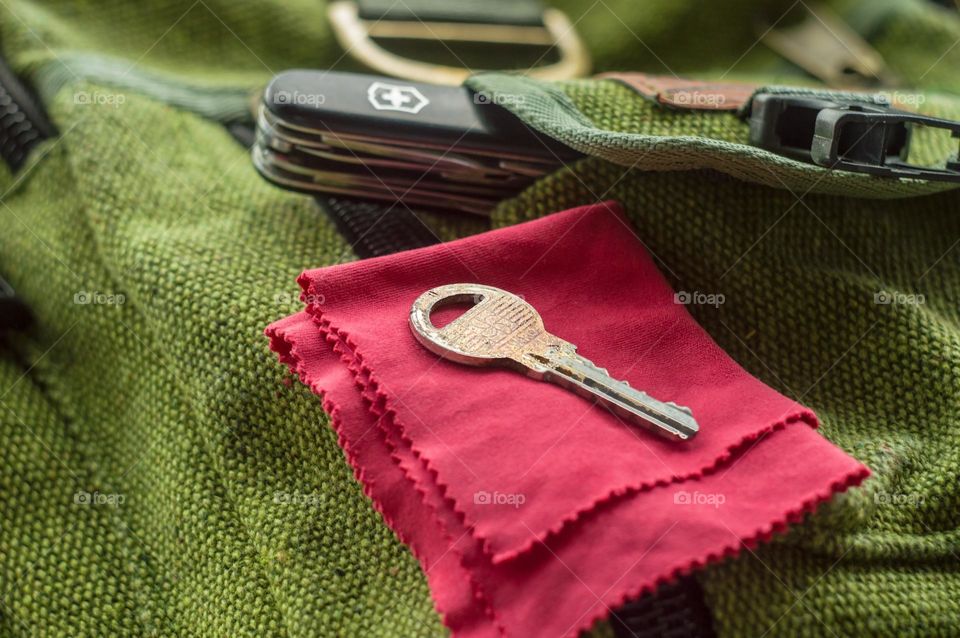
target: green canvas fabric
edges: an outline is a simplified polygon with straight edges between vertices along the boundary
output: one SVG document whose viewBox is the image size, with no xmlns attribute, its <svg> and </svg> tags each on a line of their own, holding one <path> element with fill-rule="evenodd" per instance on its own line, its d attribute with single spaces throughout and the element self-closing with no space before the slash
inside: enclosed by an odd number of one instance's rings
<svg viewBox="0 0 960 638">
<path fill-rule="evenodd" d="M 5 564 L 3 620 L 12 636 L 41 628 L 58 635 L 233 635 L 313 635 L 321 626 L 328 635 L 432 635 L 439 630 L 419 568 L 367 504 L 344 461 L 315 397 L 277 368 L 259 333 L 265 323 L 297 307 L 288 282 L 320 255 L 333 262 L 350 250 L 308 201 L 279 192 L 249 174 L 247 154 L 220 126 L 131 95 L 121 113 L 88 114 L 66 143 L 51 147 L 34 174 L 20 183 L 5 212 L 11 229 L 2 251 L 21 291 L 41 319 L 24 360 L 62 419 L 24 477 L 12 475 L 10 496 L 41 490 L 29 506 L 3 508 L 32 514 L 4 523 Z M 15 395 L 3 397 L 9 430 L 27 438 L 36 417 Z M 77 490 L 125 496 L 118 506 L 74 504 Z M 80 291 L 126 296 L 123 304 L 73 303 Z M 55 118 L 79 107 L 66 92 L 52 110 Z M 56 577 L 59 570 L 75 574 L 71 582 Z"/>
<path fill-rule="evenodd" d="M 249 96 L 275 72 L 289 67 L 354 68 L 333 40 L 318 1 L 160 1 L 95 3 L 10 0 L 0 7 L 0 45 L 9 61 L 35 83 L 62 135 L 40 147 L 20 175 L 0 174 L 0 270 L 38 315 L 35 328 L 0 351 L 0 619 L 3 635 L 434 636 L 444 633 L 419 567 L 362 496 L 315 396 L 284 372 L 261 335 L 266 324 L 298 309 L 294 279 L 303 269 L 355 258 L 312 200 L 272 188 L 255 175 L 248 156 L 220 123 L 247 120 Z M 611 81 L 584 81 L 553 85 L 521 83 L 525 105 L 562 103 L 561 112 L 520 112 L 536 128 L 571 122 L 601 132 L 591 158 L 543 180 L 495 213 L 497 226 L 603 198 L 618 198 L 677 289 L 726 294 L 720 308 L 691 306 L 693 314 L 733 357 L 764 381 L 819 411 L 825 435 L 871 466 L 878 476 L 791 535 L 701 576 L 722 636 L 766 635 L 949 635 L 958 624 L 957 443 L 960 318 L 958 193 L 919 183 L 895 186 L 781 162 L 744 148 L 745 125 L 732 114 L 681 114 L 659 109 Z M 599 70 L 624 69 L 746 79 L 775 85 L 811 83 L 755 41 L 751 18 L 759 7 L 782 12 L 791 2 L 606 2 L 583 5 L 561 2 L 590 44 Z M 917 1 L 834 4 L 877 45 L 902 77 L 920 77 L 930 112 L 956 113 L 960 21 Z M 481 231 L 483 223 L 431 215 L 432 230 L 443 240 Z M 878 291 L 925 294 L 925 304 L 874 305 Z M 652 144 L 634 148 L 625 133 L 686 139 Z M 791 192 L 824 178 L 800 204 Z M 512 82 L 483 75 L 478 82 Z"/>
</svg>

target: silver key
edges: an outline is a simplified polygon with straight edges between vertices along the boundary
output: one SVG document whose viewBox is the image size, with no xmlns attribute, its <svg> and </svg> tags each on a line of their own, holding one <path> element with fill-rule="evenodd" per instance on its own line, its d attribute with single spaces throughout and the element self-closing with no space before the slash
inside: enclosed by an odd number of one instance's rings
<svg viewBox="0 0 960 638">
<path fill-rule="evenodd" d="M 576 346 L 547 332 L 540 316 L 534 308 L 520 297 L 498 288 L 477 284 L 451 284 L 430 289 L 417 298 L 410 311 L 410 325 L 414 335 L 424 347 L 443 358 L 463 364 L 476 366 L 503 365 L 519 369 L 532 378 L 553 382 L 588 398 L 593 398 L 619 417 L 673 440 L 690 440 L 697 434 L 699 427 L 689 408 L 655 399 L 624 381 L 615 380 L 608 373 L 577 353 Z M 465 302 L 475 304 L 463 314 L 442 328 L 435 327 L 430 318 L 433 311 L 443 306 Z"/>
</svg>

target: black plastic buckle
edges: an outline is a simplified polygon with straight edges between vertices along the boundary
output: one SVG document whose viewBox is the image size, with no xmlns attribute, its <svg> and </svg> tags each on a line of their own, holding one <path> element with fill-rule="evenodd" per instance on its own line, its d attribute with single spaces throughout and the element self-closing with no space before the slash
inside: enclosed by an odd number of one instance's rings
<svg viewBox="0 0 960 638">
<path fill-rule="evenodd" d="M 855 102 L 845 102 L 799 96 L 760 94 L 754 98 L 749 122 L 751 144 L 782 155 L 828 168 L 892 177 L 955 182 L 960 181 L 960 163 L 956 156 L 947 161 L 944 168 L 912 165 L 907 161 L 913 128 L 918 126 L 945 129 L 960 143 L 960 122 L 930 117 L 898 110 L 891 107 Z"/>
</svg>

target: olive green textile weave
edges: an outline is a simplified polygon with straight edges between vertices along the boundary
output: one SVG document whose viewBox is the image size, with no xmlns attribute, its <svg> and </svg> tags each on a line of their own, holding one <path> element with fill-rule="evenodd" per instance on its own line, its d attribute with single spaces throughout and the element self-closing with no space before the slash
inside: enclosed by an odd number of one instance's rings
<svg viewBox="0 0 960 638">
<path fill-rule="evenodd" d="M 301 270 L 355 258 L 312 200 L 275 189 L 256 177 L 246 153 L 220 123 L 246 118 L 247 96 L 278 70 L 294 67 L 353 69 L 333 40 L 318 1 L 176 0 L 69 2 L 8 0 L 0 5 L 0 47 L 13 66 L 36 83 L 62 135 L 42 145 L 20 175 L 0 174 L 0 270 L 36 312 L 37 326 L 0 351 L 0 634 L 58 636 L 432 636 L 444 633 L 419 566 L 381 521 L 355 482 L 315 396 L 284 373 L 262 337 L 263 326 L 298 309 L 294 279 Z M 601 132 L 589 158 L 542 181 L 495 213 L 499 225 L 606 198 L 621 199 L 639 234 L 678 290 L 725 296 L 719 306 L 693 305 L 690 311 L 733 357 L 766 382 L 818 410 L 826 436 L 871 466 L 877 476 L 785 539 L 701 575 L 720 635 L 955 635 L 960 624 L 960 549 L 957 536 L 960 402 L 960 192 L 831 175 L 747 152 L 744 123 L 733 115 L 666 112 L 610 81 L 581 81 L 547 87 L 484 75 L 493 90 L 521 91 L 532 110 L 542 94 L 562 96 L 566 115 Z M 755 41 L 751 19 L 760 5 L 777 14 L 791 2 L 604 2 L 579 4 L 563 3 L 590 45 L 599 68 L 737 78 L 778 85 L 811 82 Z M 932 112 L 957 114 L 960 17 L 919 2 L 835 3 L 904 76 L 917 80 Z M 444 240 L 479 231 L 484 225 L 431 216 L 433 231 Z M 549 128 L 561 120 L 552 114 L 520 111 L 533 127 Z M 651 148 L 602 131 L 663 136 Z M 874 303 L 883 291 L 896 303 Z"/>
</svg>

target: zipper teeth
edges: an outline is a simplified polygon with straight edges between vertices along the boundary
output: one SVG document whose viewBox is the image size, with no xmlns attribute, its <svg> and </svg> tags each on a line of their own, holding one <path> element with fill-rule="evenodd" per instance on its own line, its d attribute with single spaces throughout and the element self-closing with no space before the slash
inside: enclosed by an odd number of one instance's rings
<svg viewBox="0 0 960 638">
<path fill-rule="evenodd" d="M 19 107 L 17 103 L 2 84 L 0 84 L 0 155 L 12 170 L 16 171 L 23 163 L 32 148 L 46 137 L 34 124 Z"/>
</svg>

